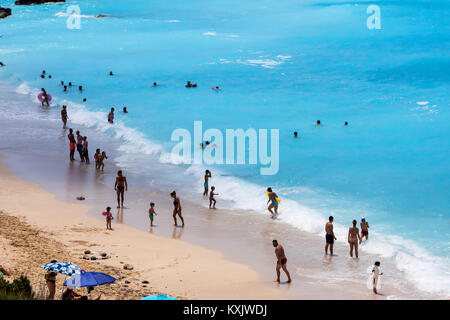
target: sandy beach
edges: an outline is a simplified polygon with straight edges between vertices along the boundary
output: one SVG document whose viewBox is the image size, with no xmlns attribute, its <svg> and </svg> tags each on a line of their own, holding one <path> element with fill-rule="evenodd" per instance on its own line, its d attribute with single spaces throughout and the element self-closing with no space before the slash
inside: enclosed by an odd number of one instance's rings
<svg viewBox="0 0 450 320">
<path fill-rule="evenodd" d="M 5 186 L 0 193 L 1 215 L 2 222 L 0 232 L 2 247 L 0 258 L 2 265 L 10 270 L 13 277 L 22 274 L 29 276 L 34 287 L 42 289 L 44 271 L 38 267 L 54 259 L 61 261 L 70 261 L 88 270 L 108 273 L 119 279 L 114 285 L 96 288 L 96 293 L 103 293 L 104 299 L 136 299 L 153 293 L 165 293 L 184 299 L 271 299 L 280 298 L 279 292 L 263 284 L 258 274 L 246 266 L 224 259 L 220 253 L 179 241 L 155 236 L 121 224 L 113 224 L 114 231 L 106 231 L 104 222 L 87 216 L 88 206 L 65 203 L 54 199 L 53 195 L 43 190 L 35 184 L 22 181 L 6 171 L 3 165 L 0 172 L 0 181 Z M 98 256 L 105 251 L 111 259 L 88 261 L 83 259 L 85 249 Z M 134 266 L 132 271 L 122 269 L 125 262 Z M 147 286 L 141 281 L 148 281 Z"/>
</svg>

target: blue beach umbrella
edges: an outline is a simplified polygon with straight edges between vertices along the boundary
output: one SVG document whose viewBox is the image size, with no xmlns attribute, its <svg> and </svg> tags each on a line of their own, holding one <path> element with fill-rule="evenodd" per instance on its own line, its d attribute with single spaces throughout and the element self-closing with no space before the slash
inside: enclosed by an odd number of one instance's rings
<svg viewBox="0 0 450 320">
<path fill-rule="evenodd" d="M 70 287 L 92 287 L 106 284 L 115 282 L 116 279 L 106 274 L 98 272 L 85 272 L 80 274 L 75 275 L 65 281 L 63 285 Z"/>
<path fill-rule="evenodd" d="M 85 272 L 82 268 L 76 265 L 69 262 L 53 262 L 55 263 L 50 263 L 40 267 L 46 270 L 57 273 L 60 273 L 69 276 L 81 274 Z"/>
<path fill-rule="evenodd" d="M 139 300 L 180 300 L 176 298 L 166 295 L 150 295 L 145 297 L 144 297 Z"/>
</svg>

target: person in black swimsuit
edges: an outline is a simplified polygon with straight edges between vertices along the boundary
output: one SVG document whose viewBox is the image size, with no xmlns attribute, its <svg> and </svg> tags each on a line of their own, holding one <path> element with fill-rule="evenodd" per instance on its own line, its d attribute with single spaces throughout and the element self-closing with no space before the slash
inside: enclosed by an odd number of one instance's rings
<svg viewBox="0 0 450 320">
<path fill-rule="evenodd" d="M 175 191 L 174 191 L 170 194 L 174 201 L 173 200 L 174 208 L 173 213 L 174 225 L 177 226 L 178 226 L 176 216 L 178 215 L 182 222 L 182 227 L 184 227 L 184 220 L 182 216 L 182 212 L 180 199 L 177 196 Z"/>
<path fill-rule="evenodd" d="M 124 199 L 124 192 L 128 189 L 126 177 L 122 175 L 122 170 L 119 170 L 117 174 L 114 190 L 117 192 L 117 201 L 118 205 L 117 208 L 123 207 Z"/>
</svg>

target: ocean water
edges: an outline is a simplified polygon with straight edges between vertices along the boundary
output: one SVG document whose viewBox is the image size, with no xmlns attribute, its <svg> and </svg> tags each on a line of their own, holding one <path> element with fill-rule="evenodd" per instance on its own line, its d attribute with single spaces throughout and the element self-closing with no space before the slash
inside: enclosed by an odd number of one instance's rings
<svg viewBox="0 0 450 320">
<path fill-rule="evenodd" d="M 202 190 L 202 176 L 206 166 L 174 163 L 170 157 L 172 131 L 180 127 L 193 132 L 193 121 L 202 121 L 203 129 L 279 129 L 279 172 L 275 175 L 260 175 L 260 165 L 208 165 L 213 172 L 212 184 L 216 186 L 219 198 L 233 208 L 254 210 L 267 216 L 265 188 L 270 185 L 282 199 L 279 221 L 322 237 L 324 223 L 329 215 L 334 215 L 338 238 L 343 241 L 352 220 L 364 215 L 371 226 L 370 240 L 360 249 L 395 261 L 397 268 L 421 291 L 440 297 L 450 297 L 450 147 L 449 122 L 450 72 L 450 3 L 445 1 L 229 1 L 225 3 L 210 1 L 109 1 L 91 0 L 39 6 L 13 7 L 13 16 L 0 21 L 0 58 L 7 66 L 0 69 L 0 78 L 17 87 L 17 92 L 30 95 L 30 103 L 37 103 L 35 96 L 43 86 L 54 98 L 48 116 L 57 120 L 61 103 L 69 105 L 70 126 L 87 126 L 112 135 L 122 142 L 116 162 L 123 167 L 153 178 L 152 183 L 194 194 Z M 381 30 L 369 30 L 366 25 L 367 6 L 377 4 L 381 11 Z M 67 9 L 72 4 L 80 7 L 81 29 L 67 29 Z M 130 114 L 116 113 L 116 123 L 111 127 L 106 121 L 106 114 L 112 106 L 119 112 L 124 105 Z M 61 80 L 84 86 L 81 94 L 74 87 L 65 93 L 59 84 Z M 199 85 L 189 90 L 183 86 L 189 80 Z M 43 68 L 53 79 L 39 78 Z M 26 111 L 13 109 L 10 118 Z M 108 14 L 107 18 L 95 18 L 95 14 Z M 293 131 L 299 131 L 299 139 L 292 138 Z M 12 1 L 2 1 L 1 6 L 12 5 Z M 222 91 L 209 90 L 218 84 Z M 107 75 L 111 69 L 116 74 L 113 78 Z M 314 126 L 319 118 L 324 125 Z M 160 86 L 151 88 L 155 80 Z"/>
</svg>

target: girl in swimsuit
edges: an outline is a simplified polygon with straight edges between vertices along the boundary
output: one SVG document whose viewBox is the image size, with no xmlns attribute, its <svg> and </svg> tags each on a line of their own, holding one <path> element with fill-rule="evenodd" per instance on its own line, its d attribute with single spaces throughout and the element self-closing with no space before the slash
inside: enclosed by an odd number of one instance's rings
<svg viewBox="0 0 450 320">
<path fill-rule="evenodd" d="M 203 196 L 205 196 L 205 198 L 208 194 L 209 189 L 208 186 L 208 181 L 210 177 L 211 179 L 211 172 L 208 170 L 205 171 L 204 182 L 204 191 Z"/>
<path fill-rule="evenodd" d="M 350 246 L 350 256 L 353 257 L 353 248 L 355 251 L 355 255 L 357 259 L 358 257 L 358 242 L 362 241 L 359 233 L 359 229 L 356 227 L 357 221 L 355 220 L 352 221 L 353 226 L 349 228 L 348 237 L 348 242 Z"/>
<path fill-rule="evenodd" d="M 277 209 L 278 211 L 278 203 L 277 198 L 278 198 L 277 194 L 273 192 L 271 188 L 269 187 L 267 189 L 269 200 L 268 198 L 267 205 L 270 201 L 273 202 L 269 205 L 268 209 L 269 211 L 272 215 L 272 217 L 274 217 L 278 214 Z M 275 214 L 272 210 L 273 207 L 275 212 Z"/>
<path fill-rule="evenodd" d="M 174 199 L 173 203 L 174 207 L 173 213 L 174 225 L 178 227 L 177 222 L 176 216 L 178 215 L 182 222 L 182 227 L 184 227 L 184 220 L 181 213 L 181 204 L 180 199 L 176 196 L 176 192 L 174 191 L 170 194 L 173 199 Z"/>
</svg>

